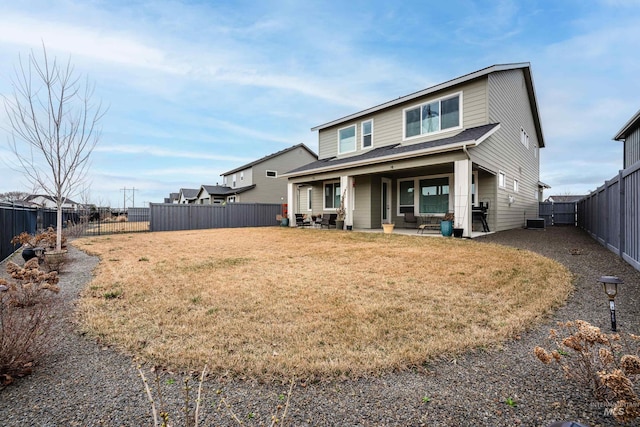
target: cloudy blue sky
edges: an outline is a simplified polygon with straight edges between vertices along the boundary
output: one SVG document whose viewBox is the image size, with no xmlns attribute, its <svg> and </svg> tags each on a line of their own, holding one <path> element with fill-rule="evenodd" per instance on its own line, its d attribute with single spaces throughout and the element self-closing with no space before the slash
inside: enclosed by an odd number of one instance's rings
<svg viewBox="0 0 640 427">
<path fill-rule="evenodd" d="M 102 138 L 92 157 L 90 200 L 121 207 L 124 188 L 136 188 L 135 203 L 160 202 L 171 192 L 221 182 L 220 173 L 300 142 L 317 151 L 317 135 L 311 127 L 497 63 L 531 62 L 547 148 L 541 150 L 541 180 L 551 185 L 553 194 L 581 194 L 596 188 L 622 168 L 622 144 L 611 139 L 640 106 L 640 0 L 468 1 L 427 2 L 423 1 L 161 1 L 75 0 L 19 1 L 0 0 L 0 94 L 7 96 L 17 60 L 45 43 L 50 55 L 72 60 L 77 72 L 85 74 L 96 84 L 96 96 L 110 107 L 102 123 Z M 7 147 L 6 116 L 0 111 L 0 191 L 31 190 L 24 178 L 6 166 L 13 162 Z"/>
</svg>

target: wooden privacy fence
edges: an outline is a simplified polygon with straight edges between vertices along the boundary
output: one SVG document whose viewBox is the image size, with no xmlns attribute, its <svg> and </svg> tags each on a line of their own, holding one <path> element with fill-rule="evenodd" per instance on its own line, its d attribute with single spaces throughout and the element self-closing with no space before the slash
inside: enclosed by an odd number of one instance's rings
<svg viewBox="0 0 640 427">
<path fill-rule="evenodd" d="M 616 253 L 635 268 L 640 270 L 640 161 L 630 167 L 619 172 L 619 174 L 578 202 L 578 226 L 590 233 L 592 237 L 612 251 Z"/>
<path fill-rule="evenodd" d="M 276 226 L 276 215 L 283 213 L 281 204 L 265 204 L 231 203 L 224 205 L 174 204 L 158 204 L 150 203 L 150 231 L 168 231 L 221 228 Z"/>
<path fill-rule="evenodd" d="M 576 225 L 576 211 L 577 207 L 575 202 L 539 202 L 539 216 L 545 220 L 545 226 L 558 225 Z"/>
</svg>

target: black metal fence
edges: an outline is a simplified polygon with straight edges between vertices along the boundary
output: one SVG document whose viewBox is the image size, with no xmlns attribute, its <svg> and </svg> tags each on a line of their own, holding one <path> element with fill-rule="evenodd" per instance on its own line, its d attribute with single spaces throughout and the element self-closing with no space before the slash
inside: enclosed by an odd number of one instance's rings
<svg viewBox="0 0 640 427">
<path fill-rule="evenodd" d="M 0 261 L 12 254 L 19 247 L 10 243 L 13 238 L 23 232 L 34 234 L 38 231 L 51 226 L 55 227 L 57 214 L 56 210 L 25 207 L 9 203 L 0 203 Z M 63 221 L 66 223 L 73 223 L 79 221 L 79 215 L 74 211 L 65 211 L 63 213 Z"/>
<path fill-rule="evenodd" d="M 75 237 L 121 233 L 140 232 L 149 231 L 149 208 L 130 208 L 125 212 L 116 212 L 108 208 L 89 208 L 74 210 L 63 210 L 63 222 L 64 232 L 67 236 Z M 57 211 L 53 209 L 33 208 L 20 206 L 8 203 L 0 203 L 0 262 L 20 247 L 10 243 L 13 237 L 23 232 L 34 234 L 49 227 L 55 227 L 57 222 Z"/>
</svg>

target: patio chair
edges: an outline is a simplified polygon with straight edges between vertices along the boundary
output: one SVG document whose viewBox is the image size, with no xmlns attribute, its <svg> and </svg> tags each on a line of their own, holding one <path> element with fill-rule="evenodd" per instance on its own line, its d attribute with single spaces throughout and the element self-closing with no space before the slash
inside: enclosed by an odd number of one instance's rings
<svg viewBox="0 0 640 427">
<path fill-rule="evenodd" d="M 418 225 L 418 218 L 415 216 L 413 212 L 406 212 L 405 214 L 404 212 L 404 217 L 403 221 L 406 227 L 407 224 L 412 224 L 411 228 L 416 228 Z"/>
<path fill-rule="evenodd" d="M 306 221 L 306 215 L 302 214 L 295 214 L 296 220 L 296 226 L 300 227 L 309 226 L 312 224 L 308 221 Z"/>
<path fill-rule="evenodd" d="M 321 227 L 321 228 L 325 226 L 329 229 L 331 226 L 336 227 L 336 224 L 337 214 L 332 214 L 326 215 L 326 214 L 322 216 Z"/>
</svg>

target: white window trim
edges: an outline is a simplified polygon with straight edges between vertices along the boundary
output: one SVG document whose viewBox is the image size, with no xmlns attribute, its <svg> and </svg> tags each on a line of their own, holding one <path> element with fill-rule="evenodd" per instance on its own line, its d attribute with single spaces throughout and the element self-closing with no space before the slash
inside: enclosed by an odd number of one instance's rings
<svg viewBox="0 0 640 427">
<path fill-rule="evenodd" d="M 361 149 L 364 150 L 368 150 L 373 148 L 374 146 L 374 121 L 372 117 L 371 119 L 365 120 L 361 123 L 360 127 L 361 131 L 361 138 L 360 136 L 361 144 Z M 371 124 L 371 145 L 367 147 L 364 146 L 364 136 L 365 138 L 364 127 L 365 123 L 369 123 L 370 122 Z"/>
<path fill-rule="evenodd" d="M 358 127 L 356 124 L 354 124 L 347 126 L 337 129 L 337 151 L 339 155 L 351 153 L 356 151 L 357 150 L 358 132 Z M 354 129 L 354 149 L 349 151 L 340 151 L 341 146 L 340 141 L 340 131 L 346 129 L 350 128 L 353 127 Z"/>
<path fill-rule="evenodd" d="M 232 188 L 235 188 L 236 187 L 237 175 L 238 174 L 233 174 L 232 177 Z"/>
<path fill-rule="evenodd" d="M 503 189 L 506 188 L 506 173 L 502 171 L 499 170 L 498 175 L 498 187 Z M 501 183 L 501 177 L 503 178 Z"/>
<path fill-rule="evenodd" d="M 312 211 L 312 187 L 308 187 L 310 188 L 307 188 L 307 211 Z"/>
<path fill-rule="evenodd" d="M 396 191 L 396 207 L 397 205 L 396 216 L 403 216 L 404 214 L 400 212 L 400 182 L 413 181 L 414 185 L 414 215 L 421 215 L 421 213 L 415 211 L 417 206 L 419 211 L 419 190 L 419 181 L 425 179 L 432 179 L 446 177 L 449 179 L 449 206 L 453 208 L 454 199 L 453 188 L 454 174 L 439 174 L 435 175 L 430 175 L 414 177 L 409 177 L 397 180 Z M 431 216 L 438 216 L 438 214 L 428 214 Z"/>
<path fill-rule="evenodd" d="M 265 176 L 268 178 L 277 178 L 278 176 L 278 175 L 277 171 L 273 170 L 266 170 L 265 172 Z M 275 176 L 270 176 L 269 173 L 273 173 L 274 175 Z"/>
<path fill-rule="evenodd" d="M 516 179 L 514 179 L 513 184 L 513 189 L 514 193 L 518 193 L 519 191 L 519 181 Z"/>
<path fill-rule="evenodd" d="M 459 91 L 442 96 L 438 98 L 431 99 L 411 106 L 403 109 L 402 114 L 402 141 L 411 141 L 420 138 L 429 137 L 452 131 L 458 130 L 463 128 L 463 92 Z M 431 103 L 436 101 L 440 101 L 455 97 L 455 96 L 459 96 L 459 124 L 458 126 L 425 134 L 421 134 L 410 137 L 406 137 L 406 111 L 414 109 L 423 105 Z"/>
<path fill-rule="evenodd" d="M 327 207 L 326 204 L 326 199 L 325 195 L 326 191 L 325 189 L 326 185 L 331 184 L 339 184 L 342 182 L 339 180 L 332 180 L 330 181 L 323 181 L 322 188 L 322 197 L 323 211 L 327 211 L 334 210 L 338 207 Z"/>
<path fill-rule="evenodd" d="M 244 171 L 241 171 L 240 174 L 240 180 L 243 181 L 244 179 Z"/>
</svg>

